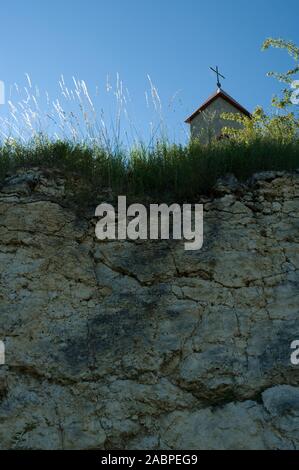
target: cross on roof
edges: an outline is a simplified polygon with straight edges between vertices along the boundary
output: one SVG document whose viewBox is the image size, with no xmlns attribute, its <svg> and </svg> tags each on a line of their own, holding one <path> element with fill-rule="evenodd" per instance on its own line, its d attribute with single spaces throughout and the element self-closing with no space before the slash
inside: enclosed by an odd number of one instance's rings
<svg viewBox="0 0 299 470">
<path fill-rule="evenodd" d="M 216 66 L 216 70 L 211 67 L 210 68 L 217 76 L 217 86 L 220 90 L 221 88 L 220 78 L 218 77 L 222 77 L 224 80 L 225 78 L 219 71 L 218 66 Z"/>
</svg>

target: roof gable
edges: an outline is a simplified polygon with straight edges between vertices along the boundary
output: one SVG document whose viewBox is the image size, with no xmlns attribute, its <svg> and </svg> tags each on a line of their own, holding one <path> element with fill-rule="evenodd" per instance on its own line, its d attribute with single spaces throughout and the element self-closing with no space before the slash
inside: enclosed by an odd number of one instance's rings
<svg viewBox="0 0 299 470">
<path fill-rule="evenodd" d="M 242 106 L 235 100 L 229 95 L 227 93 L 220 89 L 218 89 L 216 93 L 209 97 L 208 100 L 203 103 L 185 122 L 190 124 L 195 117 L 201 112 L 205 110 L 210 104 L 216 100 L 216 99 L 221 98 L 228 102 L 229 103 L 234 107 L 242 114 L 246 115 L 247 117 L 251 117 L 251 113 Z"/>
</svg>

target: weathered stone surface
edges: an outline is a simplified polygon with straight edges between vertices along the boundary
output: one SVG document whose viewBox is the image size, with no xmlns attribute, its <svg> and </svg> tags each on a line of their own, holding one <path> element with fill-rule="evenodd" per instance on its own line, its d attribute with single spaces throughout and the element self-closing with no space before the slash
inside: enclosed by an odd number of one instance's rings
<svg viewBox="0 0 299 470">
<path fill-rule="evenodd" d="M 133 449 L 299 449 L 299 367 L 290 363 L 290 343 L 299 337 L 299 174 L 273 173 L 253 176 L 250 186 L 234 184 L 218 192 L 219 197 L 205 202 L 205 241 L 202 251 L 186 252 L 182 242 L 98 242 L 94 236 L 94 220 L 80 217 L 64 204 L 65 186 L 61 175 L 35 169 L 21 172 L 7 179 L 0 193 L 0 338 L 6 344 L 6 365 L 0 367 L 0 448 L 51 449 Z"/>
</svg>

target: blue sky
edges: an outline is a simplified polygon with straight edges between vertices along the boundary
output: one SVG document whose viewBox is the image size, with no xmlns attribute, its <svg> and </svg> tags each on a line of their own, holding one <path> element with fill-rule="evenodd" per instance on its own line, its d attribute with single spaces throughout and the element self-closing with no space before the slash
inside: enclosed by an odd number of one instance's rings
<svg viewBox="0 0 299 470">
<path fill-rule="evenodd" d="M 113 81 L 117 71 L 130 92 L 132 99 L 136 124 L 142 130 L 148 126 L 148 116 L 143 92 L 148 89 L 147 74 L 151 76 L 161 98 L 168 123 L 174 133 L 183 131 L 183 120 L 216 89 L 215 78 L 208 67 L 218 65 L 226 77 L 222 87 L 243 105 L 251 111 L 258 103 L 268 109 L 272 94 L 280 89 L 274 80 L 266 77 L 266 72 L 270 70 L 287 70 L 293 63 L 284 51 L 273 50 L 261 53 L 261 43 L 269 36 L 287 38 L 299 43 L 299 2 L 295 0 L 284 2 L 276 0 L 149 0 L 50 0 L 2 0 L 1 5 L 1 65 L 0 78 L 7 86 L 14 83 L 25 84 L 24 74 L 28 71 L 33 82 L 42 90 L 47 90 L 52 98 L 58 95 L 58 79 L 62 73 L 67 81 L 75 76 L 86 81 L 92 94 L 95 86 L 99 86 L 98 104 L 105 109 L 111 106 L 105 91 L 106 75 Z M 168 107 L 171 97 L 178 92 L 172 111 Z M 3 105 L 0 113 L 4 113 L 8 110 Z"/>
</svg>

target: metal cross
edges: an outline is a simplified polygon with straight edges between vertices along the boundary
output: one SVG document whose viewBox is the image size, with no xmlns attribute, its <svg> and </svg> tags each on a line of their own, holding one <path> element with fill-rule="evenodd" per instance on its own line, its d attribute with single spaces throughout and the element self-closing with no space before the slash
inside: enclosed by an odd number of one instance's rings
<svg viewBox="0 0 299 470">
<path fill-rule="evenodd" d="M 216 72 L 217 78 L 217 85 L 220 90 L 221 86 L 220 79 L 219 77 L 222 77 L 224 79 L 226 78 L 221 74 L 220 73 L 218 67 L 219 66 L 216 66 L 216 70 L 211 67 L 210 68 L 215 74 Z"/>
</svg>

